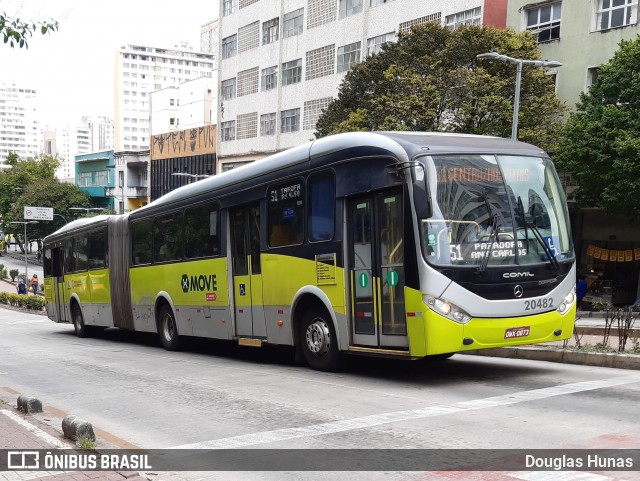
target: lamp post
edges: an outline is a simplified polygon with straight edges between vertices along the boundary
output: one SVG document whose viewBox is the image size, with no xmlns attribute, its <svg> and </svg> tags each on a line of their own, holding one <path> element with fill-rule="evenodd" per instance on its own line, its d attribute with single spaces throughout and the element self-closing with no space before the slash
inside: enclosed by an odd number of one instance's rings
<svg viewBox="0 0 640 481">
<path fill-rule="evenodd" d="M 54 216 L 58 216 L 62 218 L 66 225 L 68 222 L 65 217 L 60 214 L 53 213 Z"/>
<path fill-rule="evenodd" d="M 94 211 L 100 211 L 100 212 L 104 210 L 103 208 L 95 207 L 96 208 L 77 207 L 69 207 L 68 211 L 69 210 L 74 211 L 83 211 L 88 214 L 89 212 Z"/>
<path fill-rule="evenodd" d="M 562 66 L 563 64 L 556 61 L 540 60 L 531 60 L 515 58 L 500 54 L 495 51 L 479 54 L 475 57 L 479 59 L 495 60 L 512 63 L 516 63 L 516 80 L 513 112 L 512 133 L 511 138 L 517 141 L 518 125 L 518 119 L 520 99 L 520 93 L 522 69 L 523 65 L 530 65 L 536 67 L 556 68 Z"/>
<path fill-rule="evenodd" d="M 31 224 L 38 223 L 38 221 L 11 221 L 10 224 L 23 224 L 24 226 L 24 241 L 25 263 L 25 282 L 29 281 L 28 280 L 28 271 L 27 248 L 27 224 Z"/>
<path fill-rule="evenodd" d="M 179 176 L 188 177 L 191 179 L 199 180 L 200 179 L 209 177 L 209 175 L 207 174 L 194 174 L 179 172 L 177 173 L 172 173 L 172 176 Z"/>
</svg>

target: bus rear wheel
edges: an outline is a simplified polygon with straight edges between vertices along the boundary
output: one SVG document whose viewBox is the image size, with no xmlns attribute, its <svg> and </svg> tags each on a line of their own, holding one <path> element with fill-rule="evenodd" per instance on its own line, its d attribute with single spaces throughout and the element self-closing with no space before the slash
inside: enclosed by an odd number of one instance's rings
<svg viewBox="0 0 640 481">
<path fill-rule="evenodd" d="M 89 331 L 84 323 L 83 316 L 80 307 L 75 303 L 72 308 L 72 320 L 74 327 L 75 333 L 77 337 L 82 338 L 88 337 Z"/>
<path fill-rule="evenodd" d="M 161 342 L 164 348 L 170 351 L 174 351 L 179 349 L 180 343 L 176 322 L 172 310 L 168 305 L 165 305 L 161 308 L 158 323 L 158 331 Z"/>
<path fill-rule="evenodd" d="M 309 366 L 313 369 L 323 371 L 333 371 L 338 369 L 342 365 L 343 357 L 338 348 L 334 327 L 330 317 L 324 309 L 313 308 L 305 312 L 302 321 L 299 341 L 305 358 Z"/>
</svg>

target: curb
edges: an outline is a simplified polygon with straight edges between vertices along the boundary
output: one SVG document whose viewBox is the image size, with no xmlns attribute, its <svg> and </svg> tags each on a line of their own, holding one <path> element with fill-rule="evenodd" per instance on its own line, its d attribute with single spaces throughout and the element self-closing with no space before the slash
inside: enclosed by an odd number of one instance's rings
<svg viewBox="0 0 640 481">
<path fill-rule="evenodd" d="M 471 351 L 467 351 L 460 354 L 465 354 L 481 356 L 519 359 L 543 361 L 571 364 L 595 366 L 622 369 L 640 370 L 640 355 L 616 353 L 602 353 L 553 348 L 519 347 L 504 347 L 501 348 Z"/>
</svg>

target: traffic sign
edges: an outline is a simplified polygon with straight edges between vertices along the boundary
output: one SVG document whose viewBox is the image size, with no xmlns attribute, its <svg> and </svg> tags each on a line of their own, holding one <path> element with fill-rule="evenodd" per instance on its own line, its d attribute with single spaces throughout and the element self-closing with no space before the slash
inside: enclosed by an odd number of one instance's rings
<svg viewBox="0 0 640 481">
<path fill-rule="evenodd" d="M 53 208 L 41 207 L 24 206 L 24 220 L 53 220 Z"/>
</svg>

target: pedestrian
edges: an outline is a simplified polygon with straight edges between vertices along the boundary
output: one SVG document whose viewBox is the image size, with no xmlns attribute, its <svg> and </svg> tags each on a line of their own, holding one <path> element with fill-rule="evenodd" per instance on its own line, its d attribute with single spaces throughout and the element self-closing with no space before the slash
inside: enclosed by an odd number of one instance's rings
<svg viewBox="0 0 640 481">
<path fill-rule="evenodd" d="M 18 294 L 27 295 L 27 291 L 25 283 L 23 279 L 21 278 L 20 278 L 16 287 L 17 291 Z"/>
<path fill-rule="evenodd" d="M 30 282 L 30 286 L 32 290 L 34 295 L 36 295 L 38 290 L 39 284 L 37 274 L 33 274 L 32 278 Z"/>
<path fill-rule="evenodd" d="M 43 250 L 39 249 L 37 251 L 37 262 L 41 262 L 42 258 L 42 251 Z"/>
<path fill-rule="evenodd" d="M 579 275 L 578 280 L 576 286 L 577 308 L 579 310 L 581 310 L 583 306 L 582 307 L 583 300 L 587 293 L 588 286 L 587 281 L 585 275 Z"/>
<path fill-rule="evenodd" d="M 11 236 L 7 235 L 6 240 L 6 242 L 5 246 L 7 251 L 9 250 L 11 246 L 11 242 L 10 237 Z"/>
</svg>

